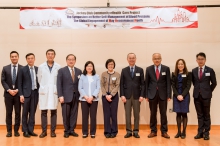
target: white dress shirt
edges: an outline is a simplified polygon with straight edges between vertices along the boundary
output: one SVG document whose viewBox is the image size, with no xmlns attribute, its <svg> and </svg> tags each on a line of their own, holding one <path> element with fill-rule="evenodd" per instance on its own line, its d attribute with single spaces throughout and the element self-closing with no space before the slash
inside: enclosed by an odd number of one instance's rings
<svg viewBox="0 0 220 146">
<path fill-rule="evenodd" d="M 36 74 L 34 65 L 33 67 L 32 65 L 33 69 L 34 79 L 35 89 L 37 89 Z M 31 68 L 30 70 L 31 66 L 27 65 L 29 66 L 30 73 L 31 75 Z"/>
</svg>

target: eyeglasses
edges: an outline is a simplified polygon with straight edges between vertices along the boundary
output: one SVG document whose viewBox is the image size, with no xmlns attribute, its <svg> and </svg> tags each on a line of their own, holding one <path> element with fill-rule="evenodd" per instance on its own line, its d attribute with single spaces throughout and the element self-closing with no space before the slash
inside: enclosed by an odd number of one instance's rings
<svg viewBox="0 0 220 146">
<path fill-rule="evenodd" d="M 75 59 L 66 59 L 69 61 L 75 61 Z"/>
<path fill-rule="evenodd" d="M 206 59 L 203 58 L 201 58 L 196 60 L 200 61 L 204 61 Z"/>
<path fill-rule="evenodd" d="M 161 58 L 153 58 L 153 60 L 161 60 Z"/>
</svg>

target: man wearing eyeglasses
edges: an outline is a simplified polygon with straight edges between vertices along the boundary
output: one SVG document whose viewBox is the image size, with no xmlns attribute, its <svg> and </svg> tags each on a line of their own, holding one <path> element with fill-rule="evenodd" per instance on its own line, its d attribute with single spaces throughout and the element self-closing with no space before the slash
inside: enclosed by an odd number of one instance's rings
<svg viewBox="0 0 220 146">
<path fill-rule="evenodd" d="M 212 93 L 217 85 L 216 77 L 215 73 L 213 69 L 205 65 L 206 60 L 206 56 L 205 53 L 201 52 L 196 55 L 196 60 L 198 64 L 198 67 L 194 68 L 192 71 L 192 80 L 194 87 L 193 94 L 194 100 L 194 104 L 196 109 L 198 121 L 198 132 L 194 139 L 197 139 L 204 138 L 204 140 L 208 140 L 210 139 L 209 134 L 211 124 L 210 111 L 210 107 L 211 103 Z"/>
</svg>

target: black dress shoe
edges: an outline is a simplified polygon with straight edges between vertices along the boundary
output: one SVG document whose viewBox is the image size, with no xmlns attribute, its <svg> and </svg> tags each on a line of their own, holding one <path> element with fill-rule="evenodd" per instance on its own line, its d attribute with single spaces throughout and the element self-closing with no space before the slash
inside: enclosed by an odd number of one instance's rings
<svg viewBox="0 0 220 146">
<path fill-rule="evenodd" d="M 209 140 L 211 138 L 207 135 L 205 135 L 204 138 L 204 140 Z"/>
<path fill-rule="evenodd" d="M 95 138 L 95 135 L 91 135 L 91 138 Z"/>
<path fill-rule="evenodd" d="M 203 138 L 203 134 L 197 134 L 194 138 L 194 139 L 198 139 Z"/>
<path fill-rule="evenodd" d="M 87 138 L 89 136 L 87 135 L 83 135 L 82 138 Z"/>
<path fill-rule="evenodd" d="M 64 133 L 64 138 L 69 138 L 69 133 Z"/>
<path fill-rule="evenodd" d="M 51 131 L 50 136 L 52 137 L 56 137 L 56 133 L 53 131 Z"/>
<path fill-rule="evenodd" d="M 137 133 L 133 133 L 133 136 L 136 138 L 140 138 L 139 134 Z"/>
<path fill-rule="evenodd" d="M 12 137 L 12 132 L 7 132 L 6 137 Z"/>
<path fill-rule="evenodd" d="M 110 138 L 115 138 L 117 136 L 113 134 L 112 133 Z"/>
<path fill-rule="evenodd" d="M 80 136 L 79 135 L 73 131 L 74 132 L 70 132 L 69 135 L 76 137 Z"/>
<path fill-rule="evenodd" d="M 14 134 L 15 137 L 19 137 L 20 135 L 18 131 L 15 131 Z"/>
<path fill-rule="evenodd" d="M 45 131 L 44 131 L 40 134 L 39 138 L 43 138 L 47 136 L 47 132 Z"/>
<path fill-rule="evenodd" d="M 30 136 L 28 132 L 24 132 L 23 135 L 24 137 L 29 138 L 30 138 Z"/>
<path fill-rule="evenodd" d="M 178 138 L 182 136 L 181 135 L 180 133 L 177 133 L 174 138 Z"/>
<path fill-rule="evenodd" d="M 124 138 L 128 138 L 132 136 L 132 133 L 127 133 L 124 137 Z"/>
<path fill-rule="evenodd" d="M 181 135 L 181 139 L 185 139 L 186 135 L 187 134 L 183 133 Z"/>
<path fill-rule="evenodd" d="M 107 138 L 111 138 L 111 134 L 106 134 L 105 137 Z"/>
<path fill-rule="evenodd" d="M 39 136 L 37 134 L 33 132 L 29 132 L 29 135 L 32 136 Z"/>
</svg>

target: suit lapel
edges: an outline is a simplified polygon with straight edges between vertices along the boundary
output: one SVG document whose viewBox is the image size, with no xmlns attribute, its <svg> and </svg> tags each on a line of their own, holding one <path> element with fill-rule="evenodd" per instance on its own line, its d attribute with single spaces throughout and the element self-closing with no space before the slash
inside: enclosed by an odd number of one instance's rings
<svg viewBox="0 0 220 146">
<path fill-rule="evenodd" d="M 74 79 L 74 83 L 76 82 L 78 75 L 77 77 L 78 73 L 77 71 L 79 71 L 74 67 L 75 74 Z"/>
<path fill-rule="evenodd" d="M 161 63 L 161 67 L 159 76 L 159 80 L 158 81 L 162 78 L 162 73 L 164 70 L 164 69 Z"/>
<path fill-rule="evenodd" d="M 138 73 L 138 68 L 139 67 L 135 66 L 134 75 L 133 76 L 133 80 L 136 76 L 136 73 Z"/>
<path fill-rule="evenodd" d="M 205 77 L 205 73 L 207 72 L 207 67 L 205 65 L 204 71 L 202 75 L 202 81 Z"/>
<path fill-rule="evenodd" d="M 128 74 L 131 79 L 133 80 L 131 76 L 130 67 L 129 65 L 127 68 L 127 70 Z"/>
<path fill-rule="evenodd" d="M 52 74 L 54 70 L 57 70 L 57 65 L 55 65 L 55 62 L 52 68 L 51 72 Z M 49 68 L 48 67 L 48 69 L 49 69 Z"/>
<path fill-rule="evenodd" d="M 50 72 L 47 62 L 45 62 L 44 67 L 45 70 L 50 73 Z M 53 71 L 53 68 L 52 69 Z M 52 71 L 51 70 L 51 72 L 52 72 Z"/>
<path fill-rule="evenodd" d="M 31 80 L 30 70 L 29 72 L 29 66 L 27 64 L 25 68 L 27 70 L 25 71 L 28 75 Z"/>
<path fill-rule="evenodd" d="M 198 67 L 196 67 L 195 70 L 195 72 L 197 80 L 200 80 L 199 77 Z"/>
<path fill-rule="evenodd" d="M 16 82 L 18 78 L 18 74 L 21 68 L 21 65 L 18 64 L 18 68 L 16 78 Z"/>
<path fill-rule="evenodd" d="M 153 76 L 155 80 L 156 81 L 157 81 L 155 69 L 155 67 L 156 66 L 152 65 L 151 69 Z"/>
<path fill-rule="evenodd" d="M 72 77 L 68 66 L 66 66 L 66 72 L 69 77 L 71 81 L 72 84 L 73 82 Z"/>
</svg>

